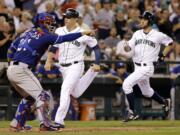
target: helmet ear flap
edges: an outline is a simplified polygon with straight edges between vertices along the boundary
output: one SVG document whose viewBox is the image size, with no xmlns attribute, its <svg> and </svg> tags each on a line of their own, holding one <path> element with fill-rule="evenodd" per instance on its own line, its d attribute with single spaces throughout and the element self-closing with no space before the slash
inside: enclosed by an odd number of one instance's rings
<svg viewBox="0 0 180 135">
<path fill-rule="evenodd" d="M 153 15 L 150 19 L 149 17 L 149 24 L 152 25 L 154 24 L 154 18 Z"/>
</svg>

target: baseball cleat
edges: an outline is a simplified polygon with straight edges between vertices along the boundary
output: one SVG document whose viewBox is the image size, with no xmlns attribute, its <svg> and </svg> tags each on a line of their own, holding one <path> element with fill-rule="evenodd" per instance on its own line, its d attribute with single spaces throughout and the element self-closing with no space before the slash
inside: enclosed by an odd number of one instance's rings
<svg viewBox="0 0 180 135">
<path fill-rule="evenodd" d="M 65 128 L 65 125 L 57 123 L 55 123 L 52 125 L 50 126 L 57 129 L 57 130 L 61 130 L 61 129 Z"/>
<path fill-rule="evenodd" d="M 25 127 L 18 126 L 16 127 L 10 126 L 10 130 L 15 132 L 24 131 L 30 131 L 32 128 L 32 126 L 28 125 L 23 126 Z"/>
<path fill-rule="evenodd" d="M 8 130 L 15 132 L 19 132 L 23 130 L 23 128 L 21 127 L 16 127 L 10 126 L 10 129 Z"/>
<path fill-rule="evenodd" d="M 139 119 L 139 115 L 135 114 L 129 113 L 125 119 L 124 118 L 123 122 L 126 122 Z"/>
<path fill-rule="evenodd" d="M 32 126 L 28 125 L 21 126 L 20 122 L 19 124 L 18 121 L 15 119 L 13 119 L 10 124 L 10 130 L 15 132 L 24 131 L 22 130 L 27 131 L 32 129 Z"/>
<path fill-rule="evenodd" d="M 58 131 L 57 128 L 54 128 L 50 126 L 48 127 L 43 124 L 41 124 L 39 130 L 42 131 Z"/>
<path fill-rule="evenodd" d="M 166 116 L 168 116 L 171 106 L 171 102 L 170 99 L 165 99 L 165 102 L 163 106 L 165 113 Z"/>
</svg>

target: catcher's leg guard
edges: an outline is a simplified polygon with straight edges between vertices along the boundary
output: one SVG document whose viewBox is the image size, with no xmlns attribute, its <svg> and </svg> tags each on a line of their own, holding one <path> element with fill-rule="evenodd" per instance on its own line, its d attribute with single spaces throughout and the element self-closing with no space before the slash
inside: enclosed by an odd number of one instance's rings
<svg viewBox="0 0 180 135">
<path fill-rule="evenodd" d="M 31 107 L 34 103 L 34 99 L 31 97 L 27 97 L 29 98 L 23 98 L 19 104 L 16 112 L 15 117 L 10 124 L 10 127 L 15 129 L 18 130 L 30 130 L 31 128 L 31 126 L 27 126 L 25 125 L 26 123 L 27 118 L 31 111 Z"/>
<path fill-rule="evenodd" d="M 45 91 L 42 91 L 40 95 L 38 96 L 37 103 L 37 114 L 41 124 L 40 125 L 40 131 L 53 131 L 57 130 L 52 127 L 50 126 L 52 125 L 51 122 L 49 113 L 50 105 L 51 96 L 50 96 L 49 92 Z"/>
</svg>

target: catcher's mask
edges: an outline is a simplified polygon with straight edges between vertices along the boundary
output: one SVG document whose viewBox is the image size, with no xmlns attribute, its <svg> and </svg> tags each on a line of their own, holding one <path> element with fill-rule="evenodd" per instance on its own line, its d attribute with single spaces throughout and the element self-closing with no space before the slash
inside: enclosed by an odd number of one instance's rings
<svg viewBox="0 0 180 135">
<path fill-rule="evenodd" d="M 51 15 L 51 14 L 45 12 L 37 14 L 34 18 L 33 21 L 35 25 L 35 27 L 39 27 L 43 29 L 44 30 L 48 30 L 46 31 L 50 32 L 54 31 L 57 25 L 55 20 L 54 16 Z"/>
</svg>

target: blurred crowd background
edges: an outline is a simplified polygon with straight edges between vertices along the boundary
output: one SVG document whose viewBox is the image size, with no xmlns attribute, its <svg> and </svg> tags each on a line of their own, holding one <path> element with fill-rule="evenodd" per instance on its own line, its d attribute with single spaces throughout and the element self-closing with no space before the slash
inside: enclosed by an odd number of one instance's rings
<svg viewBox="0 0 180 135">
<path fill-rule="evenodd" d="M 122 42 L 131 38 L 133 32 L 139 29 L 139 15 L 146 10 L 151 11 L 155 15 L 153 27 L 156 29 L 165 33 L 174 39 L 174 48 L 168 56 L 167 60 L 174 61 L 180 61 L 180 42 L 179 31 L 180 25 L 179 21 L 180 9 L 179 0 L 9 0 L 1 0 L 0 3 L 0 60 L 7 60 L 7 50 L 13 40 L 20 34 L 33 26 L 33 16 L 37 13 L 43 12 L 47 12 L 53 15 L 58 23 L 59 26 L 63 26 L 63 14 L 67 8 L 74 8 L 78 10 L 80 14 L 79 25 L 85 29 L 97 29 L 97 37 L 101 51 L 101 60 L 126 60 L 115 54 Z M 85 55 L 86 55 L 85 60 L 94 60 L 94 55 L 87 47 Z M 177 67 L 177 65 L 171 65 L 169 71 L 175 73 L 174 66 Z M 4 69 L 7 65 L 1 63 L 0 70 Z M 111 65 L 106 65 L 110 68 L 115 69 L 115 66 Z M 45 55 L 42 59 L 46 59 Z"/>
</svg>

